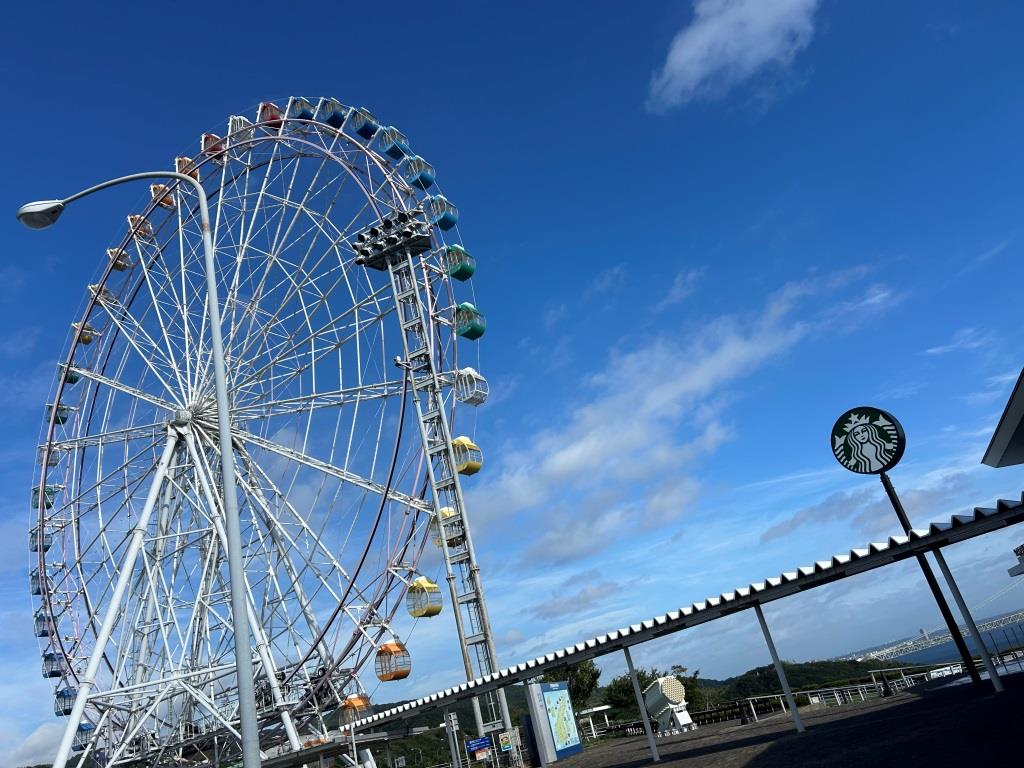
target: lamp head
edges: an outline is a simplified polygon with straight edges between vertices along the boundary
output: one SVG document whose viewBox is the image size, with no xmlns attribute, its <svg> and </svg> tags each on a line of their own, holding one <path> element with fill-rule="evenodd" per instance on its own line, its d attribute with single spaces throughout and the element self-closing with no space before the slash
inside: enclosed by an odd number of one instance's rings
<svg viewBox="0 0 1024 768">
<path fill-rule="evenodd" d="M 24 205 L 17 211 L 17 218 L 26 226 L 33 229 L 44 229 L 55 223 L 65 208 L 64 202 L 57 200 L 36 201 Z"/>
</svg>

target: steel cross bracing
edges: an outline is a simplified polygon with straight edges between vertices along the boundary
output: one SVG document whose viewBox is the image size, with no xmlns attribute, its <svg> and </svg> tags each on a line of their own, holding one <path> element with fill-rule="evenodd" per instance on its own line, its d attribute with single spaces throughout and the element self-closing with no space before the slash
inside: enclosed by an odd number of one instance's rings
<svg viewBox="0 0 1024 768">
<path fill-rule="evenodd" d="M 390 259 L 388 267 L 397 314 L 401 326 L 404 355 L 401 365 L 406 368 L 426 460 L 427 479 L 430 486 L 440 547 L 443 557 L 467 680 L 490 674 L 497 670 L 497 658 L 458 475 L 443 395 L 443 384 L 435 362 L 435 324 L 443 321 L 424 307 L 431 306 L 431 270 L 424 264 L 422 284 L 417 276 L 417 262 L 407 250 L 403 257 Z M 511 724 L 504 692 L 500 689 L 472 700 L 478 734 L 499 728 L 509 729 Z"/>
</svg>

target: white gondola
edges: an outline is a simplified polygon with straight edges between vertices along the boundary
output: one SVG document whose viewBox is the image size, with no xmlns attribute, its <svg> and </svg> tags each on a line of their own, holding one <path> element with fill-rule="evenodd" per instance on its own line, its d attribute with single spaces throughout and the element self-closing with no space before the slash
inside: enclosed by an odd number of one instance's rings
<svg viewBox="0 0 1024 768">
<path fill-rule="evenodd" d="M 461 402 L 476 406 L 485 402 L 489 394 L 489 385 L 484 377 L 471 367 L 467 367 L 457 370 L 455 376 L 455 390 L 456 398 Z"/>
</svg>

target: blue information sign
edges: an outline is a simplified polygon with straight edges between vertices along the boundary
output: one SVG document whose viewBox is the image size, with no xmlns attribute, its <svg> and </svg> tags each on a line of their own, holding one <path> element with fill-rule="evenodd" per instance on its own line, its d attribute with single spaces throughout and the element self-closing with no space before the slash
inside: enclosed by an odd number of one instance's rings
<svg viewBox="0 0 1024 768">
<path fill-rule="evenodd" d="M 469 753 L 473 753 L 482 750 L 489 749 L 492 745 L 490 736 L 485 736 L 466 741 L 465 744 L 466 748 Z"/>
</svg>

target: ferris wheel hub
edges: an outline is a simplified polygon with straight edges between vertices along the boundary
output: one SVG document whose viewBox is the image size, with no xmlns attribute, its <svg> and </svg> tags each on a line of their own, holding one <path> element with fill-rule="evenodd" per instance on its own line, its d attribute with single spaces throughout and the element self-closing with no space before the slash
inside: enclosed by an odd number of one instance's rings
<svg viewBox="0 0 1024 768">
<path fill-rule="evenodd" d="M 183 428 L 189 425 L 193 418 L 193 412 L 188 409 L 175 409 L 172 416 L 170 423 L 173 427 Z"/>
</svg>

